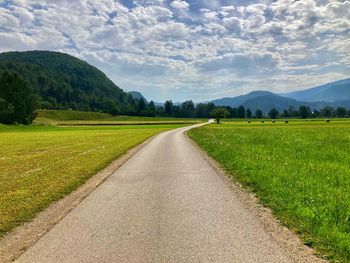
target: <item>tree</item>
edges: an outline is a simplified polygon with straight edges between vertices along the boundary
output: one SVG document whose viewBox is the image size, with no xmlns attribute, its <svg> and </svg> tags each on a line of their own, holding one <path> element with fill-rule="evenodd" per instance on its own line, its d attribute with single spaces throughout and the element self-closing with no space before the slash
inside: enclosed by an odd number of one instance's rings
<svg viewBox="0 0 350 263">
<path fill-rule="evenodd" d="M 30 89 L 28 85 L 19 75 L 15 74 L 11 74 L 4 72 L 0 77 L 0 96 L 1 100 L 0 111 L 4 122 L 9 123 L 17 122 L 23 124 L 30 124 L 36 116 L 35 111 L 39 106 L 39 101 L 37 95 Z"/>
<path fill-rule="evenodd" d="M 169 115 L 171 115 L 173 111 L 173 104 L 171 100 L 170 101 L 166 101 L 164 105 L 164 109 L 166 114 Z"/>
<path fill-rule="evenodd" d="M 153 116 L 152 117 L 156 115 L 156 110 L 155 103 L 151 100 L 148 106 L 149 112 L 149 116 Z"/>
<path fill-rule="evenodd" d="M 310 117 L 311 113 L 311 111 L 309 107 L 304 106 L 300 106 L 299 109 L 299 113 L 301 118 L 305 119 Z"/>
<path fill-rule="evenodd" d="M 245 110 L 244 106 L 241 105 L 241 107 L 240 105 L 237 111 L 238 117 L 242 119 L 245 118 Z"/>
<path fill-rule="evenodd" d="M 289 117 L 297 117 L 298 115 L 298 111 L 296 111 L 294 107 L 290 106 L 288 109 Z"/>
<path fill-rule="evenodd" d="M 136 113 L 136 104 L 134 99 L 130 96 L 130 98 L 127 105 L 125 110 L 123 111 L 128 115 L 135 115 Z"/>
<path fill-rule="evenodd" d="M 235 106 L 233 109 L 232 107 L 231 118 L 238 118 L 238 110 Z"/>
<path fill-rule="evenodd" d="M 282 116 L 286 118 L 290 117 L 289 111 L 285 109 L 286 110 L 284 110 L 282 115 L 284 115 Z"/>
<path fill-rule="evenodd" d="M 341 117 L 341 118 L 346 116 L 347 115 L 347 111 L 346 109 L 342 107 L 338 107 L 336 110 L 336 115 L 337 117 Z"/>
<path fill-rule="evenodd" d="M 320 111 L 319 111 L 315 109 L 314 109 L 311 115 L 311 117 L 317 118 L 318 117 L 321 115 Z"/>
<path fill-rule="evenodd" d="M 0 123 L 9 124 L 11 124 L 13 121 L 14 109 L 13 105 L 4 100 L 0 98 Z"/>
<path fill-rule="evenodd" d="M 195 116 L 199 118 L 202 118 L 209 117 L 208 106 L 208 104 L 207 104 L 200 103 L 196 105 L 195 112 Z"/>
<path fill-rule="evenodd" d="M 115 116 L 119 114 L 120 111 L 119 108 L 115 102 L 111 100 L 108 100 L 106 104 L 106 112 L 110 114 Z"/>
<path fill-rule="evenodd" d="M 249 109 L 247 109 L 246 114 L 247 118 L 251 119 L 250 118 L 252 117 L 252 111 Z"/>
<path fill-rule="evenodd" d="M 142 98 L 140 98 L 137 103 L 137 113 L 140 114 L 144 113 L 144 112 L 146 108 L 146 104 L 144 99 Z"/>
<path fill-rule="evenodd" d="M 205 117 L 210 117 L 210 115 L 211 111 L 215 109 L 216 107 L 214 103 L 211 102 L 207 104 L 207 111 L 208 115 Z"/>
<path fill-rule="evenodd" d="M 263 113 L 262 110 L 258 109 L 255 111 L 255 116 L 257 119 L 261 119 L 263 117 Z"/>
<path fill-rule="evenodd" d="M 216 123 L 219 124 L 220 124 L 220 119 L 223 118 L 227 118 L 229 115 L 229 111 L 225 108 L 217 108 L 212 111 L 211 110 L 210 116 L 216 119 Z"/>
<path fill-rule="evenodd" d="M 334 108 L 330 107 L 331 106 L 328 106 L 324 107 L 321 111 L 322 116 L 325 117 L 332 117 L 334 114 Z"/>
<path fill-rule="evenodd" d="M 195 113 L 195 108 L 194 104 L 192 100 L 188 100 L 190 101 L 185 101 L 185 102 L 181 104 L 181 113 L 182 117 L 190 118 L 194 117 Z"/>
<path fill-rule="evenodd" d="M 277 109 L 276 108 L 272 108 L 269 113 L 268 115 L 273 119 L 276 119 L 279 113 Z"/>
<path fill-rule="evenodd" d="M 172 116 L 177 117 L 182 117 L 181 110 L 180 106 L 178 105 L 174 105 L 172 109 L 173 113 Z"/>
</svg>

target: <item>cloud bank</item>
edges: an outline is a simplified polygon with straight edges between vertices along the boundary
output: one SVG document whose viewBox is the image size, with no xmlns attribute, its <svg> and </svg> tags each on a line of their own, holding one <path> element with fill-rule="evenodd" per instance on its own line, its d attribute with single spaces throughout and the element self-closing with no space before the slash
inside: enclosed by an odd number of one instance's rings
<svg viewBox="0 0 350 263">
<path fill-rule="evenodd" d="M 281 92 L 295 90 L 343 78 L 350 77 L 350 1 L 326 0 L 265 0 L 261 1 L 225 0 L 218 1 L 194 0 L 125 0 L 121 1 L 105 0 L 79 0 L 74 1 L 62 0 L 0 0 L 0 51 L 25 50 L 54 50 L 68 53 L 85 60 L 101 69 L 117 84 L 127 90 L 140 90 L 147 98 L 159 101 L 170 99 L 177 101 L 192 99 L 196 101 L 209 100 L 226 96 L 232 96 L 259 89 Z"/>
</svg>

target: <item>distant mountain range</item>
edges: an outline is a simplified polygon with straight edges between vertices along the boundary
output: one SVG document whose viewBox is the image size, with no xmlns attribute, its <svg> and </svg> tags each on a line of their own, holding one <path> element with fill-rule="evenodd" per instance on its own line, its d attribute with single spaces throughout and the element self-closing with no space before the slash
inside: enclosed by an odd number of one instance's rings
<svg viewBox="0 0 350 263">
<path fill-rule="evenodd" d="M 308 106 L 312 109 L 319 109 L 326 106 L 350 108 L 350 78 L 348 79 L 342 80 L 330 83 L 320 86 L 304 90 L 289 93 L 277 94 L 266 91 L 256 91 L 243 95 L 235 97 L 228 97 L 211 101 L 218 106 L 225 106 L 238 107 L 242 104 L 245 108 L 249 108 L 253 111 L 260 109 L 266 114 L 270 109 L 275 108 L 281 111 L 290 107 L 297 108 L 301 106 Z"/>
<path fill-rule="evenodd" d="M 321 101 L 330 102 L 334 102 L 346 100 L 350 100 L 350 79 L 341 80 L 316 87 L 301 91 L 292 92 L 290 93 L 280 94 L 280 95 L 302 101 L 311 102 L 317 102 Z"/>
</svg>

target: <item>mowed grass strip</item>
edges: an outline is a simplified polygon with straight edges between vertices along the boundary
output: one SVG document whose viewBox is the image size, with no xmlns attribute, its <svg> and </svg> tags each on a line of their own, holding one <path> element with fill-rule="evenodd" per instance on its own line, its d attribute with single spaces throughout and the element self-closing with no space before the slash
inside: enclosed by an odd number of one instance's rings
<svg viewBox="0 0 350 263">
<path fill-rule="evenodd" d="M 104 125 L 145 124 L 186 124 L 204 122 L 208 119 L 192 118 L 184 118 L 162 117 L 155 117 L 133 116 L 113 116 L 107 113 L 93 112 L 88 112 L 68 110 L 39 110 L 37 113 L 37 117 L 34 121 L 34 124 L 39 125 Z"/>
<path fill-rule="evenodd" d="M 315 248 L 331 260 L 350 263 L 350 121 L 334 122 L 330 123 L 318 122 L 308 122 L 293 124 L 278 123 L 274 124 L 251 123 L 234 123 L 201 127 L 190 131 L 190 136 L 215 159 L 236 179 L 255 192 L 262 202 L 271 208 L 282 222 L 296 231 L 301 235 L 307 244 Z"/>
<path fill-rule="evenodd" d="M 100 170 L 133 147 L 155 134 L 173 128 L 180 127 L 180 125 L 174 125 L 93 127 L 38 127 L 33 126 L 21 127 L 0 125 L 0 236 L 22 223 L 34 217 L 36 213 L 47 207 L 51 202 L 61 198 L 75 189 Z"/>
</svg>

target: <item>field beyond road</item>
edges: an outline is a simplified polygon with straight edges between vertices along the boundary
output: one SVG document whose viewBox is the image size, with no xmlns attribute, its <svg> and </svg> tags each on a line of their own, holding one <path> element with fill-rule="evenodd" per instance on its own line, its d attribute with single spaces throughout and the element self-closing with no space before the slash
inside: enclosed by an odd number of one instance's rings
<svg viewBox="0 0 350 263">
<path fill-rule="evenodd" d="M 122 125 L 133 124 L 137 125 L 148 124 L 148 125 L 153 124 L 190 124 L 199 123 L 207 120 L 208 119 L 190 118 L 159 117 L 130 116 L 113 116 L 107 113 L 97 112 L 88 112 L 68 110 L 39 110 L 37 113 L 37 117 L 34 121 L 35 125 L 88 125 Z"/>
<path fill-rule="evenodd" d="M 22 223 L 34 217 L 36 213 L 47 207 L 51 202 L 61 198 L 75 189 L 98 171 L 133 147 L 155 134 L 167 130 L 183 126 L 181 125 L 168 124 L 168 125 L 139 125 L 79 127 L 22 126 L 10 126 L 0 125 L 0 236 Z"/>
<path fill-rule="evenodd" d="M 273 124 L 256 122 L 249 124 L 245 122 L 226 123 L 219 125 L 210 125 L 189 131 L 190 136 L 215 159 L 222 165 L 231 176 L 256 193 L 262 203 L 271 208 L 282 223 L 299 233 L 306 243 L 315 248 L 322 254 L 326 254 L 331 261 L 350 262 L 350 121 L 332 121 L 328 123 L 319 121 L 287 123 L 281 122 Z"/>
</svg>

